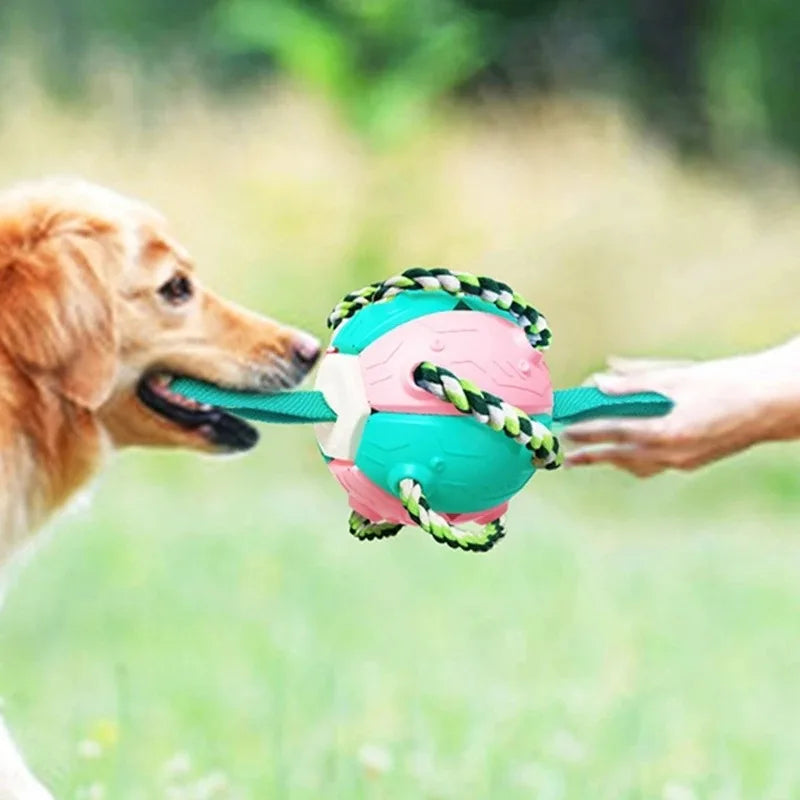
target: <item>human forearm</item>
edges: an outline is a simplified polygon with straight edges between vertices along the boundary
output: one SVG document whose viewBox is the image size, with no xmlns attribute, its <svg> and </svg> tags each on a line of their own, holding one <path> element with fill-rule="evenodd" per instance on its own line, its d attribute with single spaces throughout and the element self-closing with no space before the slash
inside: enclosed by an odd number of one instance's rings
<svg viewBox="0 0 800 800">
<path fill-rule="evenodd" d="M 651 475 L 668 468 L 692 469 L 747 448 L 759 442 L 800 438 L 800 341 L 799 337 L 770 350 L 711 361 L 675 364 L 636 360 L 612 359 L 607 372 L 594 376 L 593 381 L 600 389 L 613 394 L 645 390 L 660 391 L 674 400 L 675 408 L 668 416 L 660 419 L 606 420 L 572 426 L 566 436 L 575 446 L 568 454 L 568 463 L 575 465 L 610 463 L 641 476 Z"/>
</svg>

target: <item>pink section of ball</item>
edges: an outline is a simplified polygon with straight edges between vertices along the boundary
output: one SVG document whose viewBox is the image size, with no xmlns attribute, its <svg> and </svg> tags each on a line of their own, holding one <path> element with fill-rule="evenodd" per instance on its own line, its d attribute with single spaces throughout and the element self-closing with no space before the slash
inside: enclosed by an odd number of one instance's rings
<svg viewBox="0 0 800 800">
<path fill-rule="evenodd" d="M 454 415 L 460 412 L 414 384 L 412 372 L 421 361 L 429 361 L 473 382 L 483 390 L 496 395 L 530 414 L 550 414 L 553 406 L 552 387 L 548 370 L 541 353 L 531 347 L 522 329 L 511 321 L 490 313 L 471 311 L 447 311 L 428 315 L 405 323 L 383 335 L 363 350 L 359 358 L 369 403 L 373 409 L 386 411 Z"/>
<path fill-rule="evenodd" d="M 384 521 L 409 525 L 415 524 L 411 519 L 399 500 L 378 486 L 368 478 L 351 462 L 340 460 L 332 460 L 328 465 L 330 470 L 348 494 L 351 508 L 363 516 L 375 522 Z M 458 514 L 441 514 L 450 521 L 457 524 L 471 521 L 483 524 L 493 521 L 507 512 L 508 502 L 490 509 L 477 512 Z"/>
</svg>

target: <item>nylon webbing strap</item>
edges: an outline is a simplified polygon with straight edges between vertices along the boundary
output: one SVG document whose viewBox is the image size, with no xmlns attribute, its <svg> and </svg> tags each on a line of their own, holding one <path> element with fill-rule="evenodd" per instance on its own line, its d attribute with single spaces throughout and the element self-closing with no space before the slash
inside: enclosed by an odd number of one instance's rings
<svg viewBox="0 0 800 800">
<path fill-rule="evenodd" d="M 611 395 L 605 394 L 595 387 L 577 387 L 554 392 L 553 421 L 564 424 L 604 417 L 646 417 L 663 416 L 673 409 L 673 402 L 664 395 L 654 392 L 643 392 L 621 395 Z"/>
<path fill-rule="evenodd" d="M 270 394 L 229 390 L 204 382 L 187 378 L 178 378 L 170 385 L 172 390 L 198 402 L 210 404 L 247 418 L 268 423 L 298 424 L 336 421 L 336 414 L 326 402 L 322 393 L 317 391 L 298 391 Z M 669 398 L 654 392 L 644 392 L 626 395 L 607 395 L 593 387 L 578 387 L 554 392 L 553 420 L 565 424 L 602 417 L 643 417 L 660 416 L 669 412 L 674 404 Z"/>
<path fill-rule="evenodd" d="M 188 378 L 177 378 L 170 386 L 171 390 L 201 403 L 206 403 L 229 411 L 243 417 L 264 422 L 292 424 L 336 421 L 337 415 L 326 402 L 322 393 L 317 391 L 298 391 L 270 394 L 254 392 L 243 392 L 224 389 L 208 383 Z"/>
</svg>

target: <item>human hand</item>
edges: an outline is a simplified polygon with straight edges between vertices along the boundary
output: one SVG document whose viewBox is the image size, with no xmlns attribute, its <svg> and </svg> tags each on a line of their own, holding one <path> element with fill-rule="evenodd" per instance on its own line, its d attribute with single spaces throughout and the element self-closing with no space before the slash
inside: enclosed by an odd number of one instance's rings
<svg viewBox="0 0 800 800">
<path fill-rule="evenodd" d="M 589 382 L 608 394 L 621 394 L 640 391 L 657 391 L 671 398 L 675 405 L 671 413 L 661 418 L 612 418 L 577 424 L 567 427 L 564 437 L 568 446 L 566 462 L 570 467 L 606 463 L 646 478 L 669 468 L 690 470 L 745 449 L 760 441 L 800 437 L 800 384 L 797 343 L 763 353 L 703 362 L 672 362 L 613 358 L 608 361 L 608 371 L 592 376 Z"/>
</svg>

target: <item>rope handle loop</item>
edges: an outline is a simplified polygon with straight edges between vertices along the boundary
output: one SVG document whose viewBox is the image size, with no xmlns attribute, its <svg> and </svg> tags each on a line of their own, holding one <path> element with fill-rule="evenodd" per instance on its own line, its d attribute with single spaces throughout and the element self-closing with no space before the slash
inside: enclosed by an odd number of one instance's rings
<svg viewBox="0 0 800 800">
<path fill-rule="evenodd" d="M 444 401 L 451 403 L 459 412 L 470 415 L 478 421 L 516 441 L 532 453 L 532 462 L 535 467 L 550 470 L 557 469 L 563 462 L 563 455 L 558 439 L 546 425 L 529 417 L 525 412 L 493 394 L 482 390 L 470 381 L 458 377 L 447 369 L 428 362 L 421 362 L 413 371 L 413 379 L 417 385 Z"/>
<path fill-rule="evenodd" d="M 500 517 L 474 530 L 465 529 L 451 523 L 443 516 L 432 509 L 420 483 L 411 478 L 405 478 L 399 482 L 398 489 L 400 499 L 403 506 L 416 525 L 431 536 L 436 541 L 452 548 L 472 552 L 485 552 L 492 548 L 505 534 L 504 517 Z M 350 517 L 349 525 L 350 533 L 361 541 L 380 539 L 394 536 L 402 529 L 403 525 L 387 522 L 373 522 L 354 510 Z"/>
<path fill-rule="evenodd" d="M 349 531 L 353 536 L 362 541 L 369 541 L 379 539 L 388 538 L 397 534 L 402 529 L 403 525 L 383 521 L 381 522 L 373 522 L 356 511 L 352 511 L 349 520 Z"/>
<path fill-rule="evenodd" d="M 327 319 L 328 327 L 333 331 L 344 321 L 369 304 L 389 299 L 403 291 L 431 291 L 442 290 L 454 296 L 470 296 L 477 297 L 509 313 L 525 332 L 527 338 L 533 349 L 544 350 L 549 346 L 552 335 L 545 317 L 506 284 L 489 277 L 460 272 L 454 272 L 445 268 L 426 269 L 417 266 L 381 282 L 376 282 L 348 294 L 334 307 Z"/>
<path fill-rule="evenodd" d="M 404 478 L 399 484 L 400 499 L 409 515 L 421 529 L 428 533 L 438 542 L 452 548 L 475 552 L 485 552 L 492 548 L 505 534 L 504 517 L 500 517 L 475 530 L 469 530 L 456 526 L 431 508 L 421 485 L 412 478 Z"/>
</svg>

